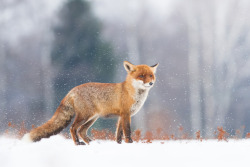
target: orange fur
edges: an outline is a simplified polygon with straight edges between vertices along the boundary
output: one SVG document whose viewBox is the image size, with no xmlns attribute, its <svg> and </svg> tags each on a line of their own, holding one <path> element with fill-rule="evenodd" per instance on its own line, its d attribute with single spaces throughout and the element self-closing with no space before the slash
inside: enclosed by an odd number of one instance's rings
<svg viewBox="0 0 250 167">
<path fill-rule="evenodd" d="M 116 137 L 118 143 L 121 143 L 123 132 L 125 136 L 125 142 L 132 143 L 130 126 L 131 120 L 131 116 L 138 112 L 146 99 L 149 90 L 152 86 L 155 80 L 155 72 L 158 64 L 152 67 L 145 65 L 134 65 L 126 61 L 125 60 L 124 66 L 128 73 L 126 80 L 121 83 L 88 83 L 75 87 L 65 96 L 52 118 L 46 123 L 39 127 L 32 130 L 29 134 L 30 140 L 34 142 L 58 133 L 70 123 L 71 119 L 75 116 L 75 119 L 70 129 L 72 138 L 76 145 L 87 144 L 92 140 L 87 135 L 88 128 L 100 117 L 118 116 L 119 118 L 117 125 L 117 130 Z M 78 141 L 80 136 L 84 142 Z"/>
</svg>

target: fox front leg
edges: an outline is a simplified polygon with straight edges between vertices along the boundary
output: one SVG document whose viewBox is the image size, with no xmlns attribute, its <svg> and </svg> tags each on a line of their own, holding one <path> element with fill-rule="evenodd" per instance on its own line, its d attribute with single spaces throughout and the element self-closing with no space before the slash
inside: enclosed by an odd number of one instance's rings
<svg viewBox="0 0 250 167">
<path fill-rule="evenodd" d="M 122 116 L 121 119 L 122 126 L 125 137 L 125 142 L 128 143 L 133 143 L 133 141 L 131 137 L 131 129 L 130 125 L 131 119 L 129 114 L 126 114 Z"/>
<path fill-rule="evenodd" d="M 123 131 L 122 124 L 122 120 L 120 116 L 118 119 L 116 133 L 116 141 L 119 145 L 120 144 L 122 143 Z"/>
</svg>

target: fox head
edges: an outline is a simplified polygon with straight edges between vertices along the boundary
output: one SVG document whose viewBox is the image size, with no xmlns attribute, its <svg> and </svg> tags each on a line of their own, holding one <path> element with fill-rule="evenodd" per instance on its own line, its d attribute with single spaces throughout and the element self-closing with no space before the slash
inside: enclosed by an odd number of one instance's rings
<svg viewBox="0 0 250 167">
<path fill-rule="evenodd" d="M 132 81 L 132 85 L 136 88 L 141 89 L 148 89 L 152 88 L 155 82 L 155 76 L 156 70 L 159 64 L 159 63 L 156 64 L 152 66 L 144 65 L 134 65 L 131 63 L 127 61 L 124 61 L 124 67 L 128 73 L 128 74 L 127 78 L 131 80 Z"/>
</svg>

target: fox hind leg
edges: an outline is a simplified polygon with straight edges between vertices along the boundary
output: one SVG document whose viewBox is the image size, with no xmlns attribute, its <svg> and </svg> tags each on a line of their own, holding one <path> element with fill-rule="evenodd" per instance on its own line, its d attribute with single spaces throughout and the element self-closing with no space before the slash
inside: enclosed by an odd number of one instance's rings
<svg viewBox="0 0 250 167">
<path fill-rule="evenodd" d="M 87 132 L 88 130 L 94 123 L 98 118 L 99 117 L 96 117 L 88 121 L 82 125 L 81 126 L 78 131 L 79 136 L 82 138 L 85 143 L 89 144 L 89 142 L 93 141 L 87 136 Z"/>
<path fill-rule="evenodd" d="M 73 140 L 76 146 L 77 145 L 85 145 L 85 144 L 84 142 L 80 142 L 79 139 L 78 135 L 77 134 L 77 129 L 81 126 L 83 121 L 85 120 L 83 119 L 81 119 L 77 114 L 75 118 L 75 119 L 71 127 L 70 128 L 70 132 Z"/>
</svg>

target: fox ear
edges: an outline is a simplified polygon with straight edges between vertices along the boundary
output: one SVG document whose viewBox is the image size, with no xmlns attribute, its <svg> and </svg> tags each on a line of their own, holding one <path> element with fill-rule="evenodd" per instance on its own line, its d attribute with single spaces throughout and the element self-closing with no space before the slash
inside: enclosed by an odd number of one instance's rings
<svg viewBox="0 0 250 167">
<path fill-rule="evenodd" d="M 124 61 L 124 67 L 127 72 L 130 72 L 135 71 L 135 65 L 134 65 L 131 63 L 127 61 Z"/>
<path fill-rule="evenodd" d="M 151 70 L 152 69 L 155 74 L 156 72 L 156 70 L 159 64 L 159 63 L 156 64 L 151 66 Z"/>
</svg>

